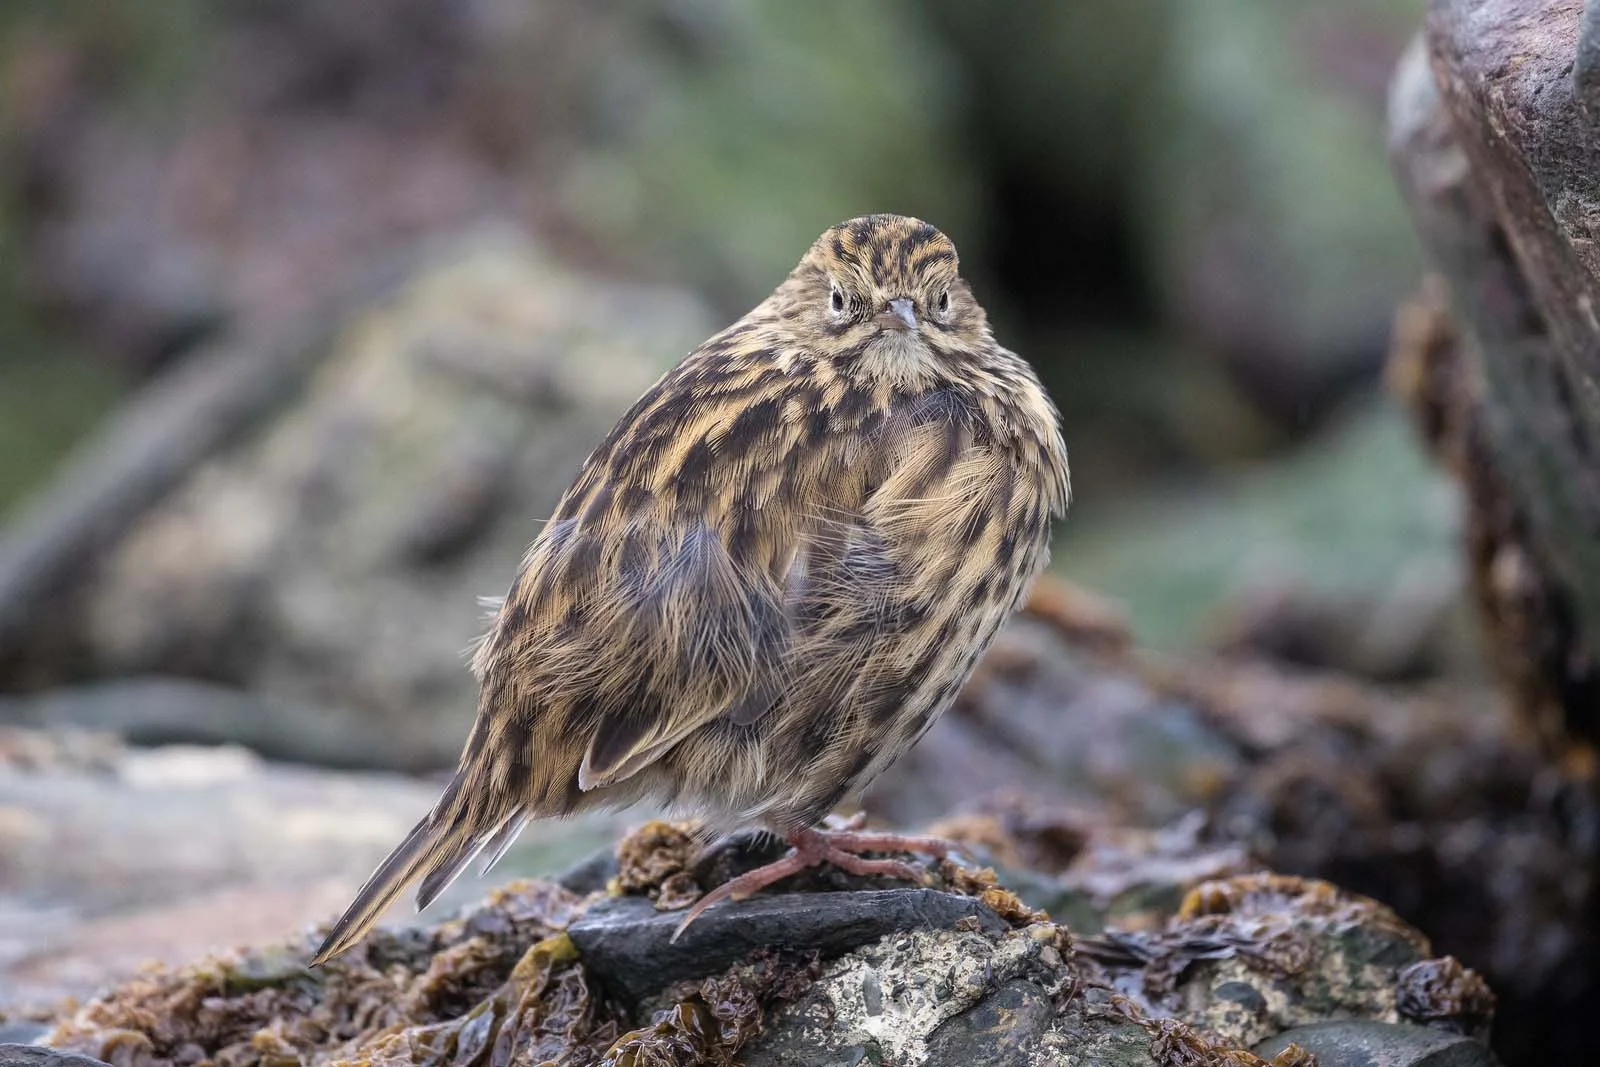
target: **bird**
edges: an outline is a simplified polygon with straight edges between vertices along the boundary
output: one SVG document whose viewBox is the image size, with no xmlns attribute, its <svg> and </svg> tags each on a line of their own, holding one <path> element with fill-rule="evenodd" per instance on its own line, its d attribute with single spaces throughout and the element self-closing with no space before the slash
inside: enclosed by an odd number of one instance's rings
<svg viewBox="0 0 1600 1067">
<path fill-rule="evenodd" d="M 917 879 L 909 863 L 864 852 L 946 853 L 947 841 L 818 824 L 911 748 L 950 704 L 1048 559 L 1051 529 L 1072 496 L 1059 412 L 1028 361 L 1000 345 L 961 271 L 954 242 L 929 222 L 876 213 L 829 227 L 776 289 L 741 319 L 699 345 L 648 389 L 590 454 L 530 546 L 471 660 L 479 685 L 478 708 L 455 773 L 437 802 L 364 884 L 311 961 L 319 965 L 355 945 L 400 892 L 418 881 L 417 909 L 425 908 L 480 853 L 486 875 L 528 821 L 647 801 L 694 816 L 706 838 L 751 828 L 781 836 L 789 853 L 702 896 L 677 931 L 719 900 L 742 899 L 803 868 L 828 863 L 853 873 Z"/>
</svg>

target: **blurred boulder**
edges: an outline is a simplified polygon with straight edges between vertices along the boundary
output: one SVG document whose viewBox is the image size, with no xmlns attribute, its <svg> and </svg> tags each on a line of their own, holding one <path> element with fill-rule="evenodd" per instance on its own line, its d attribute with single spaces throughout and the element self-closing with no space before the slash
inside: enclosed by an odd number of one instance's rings
<svg viewBox="0 0 1600 1067">
<path fill-rule="evenodd" d="M 129 366 L 150 369 L 218 326 L 252 328 L 307 312 L 322 292 L 410 244 L 488 222 L 537 227 L 585 259 L 664 265 L 672 280 L 711 288 L 738 310 L 767 293 L 821 230 L 840 219 L 880 209 L 922 214 L 962 233 L 977 229 L 972 167 L 949 137 L 960 89 L 915 5 L 901 0 L 864 10 L 843 2 L 631 5 L 394 0 L 377 13 L 329 0 L 285 0 L 279 3 L 174 4 L 129 14 L 80 6 L 59 16 L 19 17 L 12 81 L 29 102 L 0 115 L 0 137 L 18 160 L 17 192 L 30 209 L 18 233 L 30 301 L 71 315 L 72 326 Z M 136 108 L 123 96 L 152 98 L 159 107 Z"/>
<path fill-rule="evenodd" d="M 1500 997 L 1501 1046 L 1514 1063 L 1584 1048 L 1581 1024 L 1600 961 L 1600 784 L 1591 766 L 1552 757 L 1482 685 L 1385 686 L 1264 661 L 1172 659 L 1086 646 L 1039 619 L 1026 617 L 1007 628 L 956 705 L 918 746 L 875 782 L 865 799 L 867 810 L 892 820 L 923 820 L 949 810 L 940 830 L 1002 850 L 995 858 L 1052 872 L 1053 888 L 1030 889 L 1030 899 L 1087 928 L 1109 908 L 1126 919 L 1172 893 L 1158 885 L 1086 881 L 1086 871 L 1133 846 L 1105 827 L 1166 828 L 1163 837 L 1138 839 L 1138 847 L 1161 855 L 1171 871 L 1232 873 L 1251 859 L 1286 873 L 1323 878 L 1384 901 L 1446 951 L 1484 972 Z M 1181 815 L 1203 812 L 1197 827 Z"/>
<path fill-rule="evenodd" d="M 297 384 L 254 413 L 246 431 L 185 456 L 190 464 L 138 511 L 119 496 L 126 480 L 95 493 L 77 493 L 70 474 L 54 492 L 79 499 L 76 523 L 107 532 L 96 507 L 120 508 L 114 536 L 84 546 L 83 558 L 58 560 L 54 586 L 32 585 L 36 604 L 29 626 L 11 635 L 13 674 L 33 687 L 78 676 L 177 675 L 226 682 L 361 725 L 324 731 L 330 746 L 355 739 L 355 751 L 325 751 L 325 763 L 371 763 L 359 735 L 381 736 L 391 765 L 432 767 L 452 763 L 473 711 L 475 689 L 462 652 L 478 634 L 484 613 L 472 593 L 495 595 L 507 588 L 521 553 L 592 444 L 665 365 L 710 331 L 701 306 L 674 291 L 603 282 L 556 265 L 539 248 L 487 238 L 440 251 L 380 294 L 330 313 L 328 329 L 298 354 Z M 76 477 L 93 485 L 120 460 L 112 439 L 79 455 Z M 32 537 L 47 548 L 60 542 L 35 522 Z M 159 385 L 134 403 L 162 404 Z M 176 420 L 207 412 L 166 410 Z M 25 555 L 14 566 L 36 573 Z"/>
<path fill-rule="evenodd" d="M 1477 592 L 1496 655 L 1528 723 L 1552 744 L 1600 739 L 1600 471 L 1594 442 L 1600 439 L 1600 325 L 1594 310 L 1600 298 L 1600 258 L 1593 238 L 1600 225 L 1600 130 L 1585 107 L 1599 78 L 1591 49 L 1582 49 L 1585 5 L 1579 0 L 1543 3 L 1514 0 L 1438 0 L 1431 7 L 1425 34 L 1396 75 L 1391 108 L 1391 149 L 1417 228 L 1448 285 L 1450 299 L 1437 290 L 1414 307 L 1395 357 L 1425 434 L 1463 485 L 1470 507 L 1468 534 Z M 1449 320 L 1446 306 L 1456 308 L 1460 325 Z"/>
<path fill-rule="evenodd" d="M 261 693 L 189 678 L 128 676 L 86 684 L 63 686 L 24 696 L 0 697 L 0 723 L 38 730 L 68 728 L 106 734 L 135 747 L 157 747 L 170 744 L 214 746 L 235 745 L 273 760 L 342 768 L 389 769 L 408 758 L 408 750 L 383 731 L 375 731 L 355 717 L 330 714 L 326 709 Z"/>
<path fill-rule="evenodd" d="M 1161 698 L 1123 664 L 1065 640 L 1049 623 L 1025 616 L 1006 627 L 955 704 L 916 746 L 876 780 L 864 799 L 868 811 L 894 822 L 915 823 L 934 819 L 1003 788 L 1007 796 L 1026 798 L 1029 811 L 1078 806 L 1112 814 L 1112 821 L 1150 827 L 1171 822 L 1205 801 L 1214 785 L 1242 769 L 1245 757 L 1232 741 L 1212 728 L 1190 705 Z"/>
<path fill-rule="evenodd" d="M 377 864 L 433 803 L 440 785 L 378 774 L 346 774 L 266 762 L 237 747 L 128 749 L 108 735 L 0 729 L 0 1006 L 14 1009 L 90 992 L 155 960 L 173 965 L 205 953 L 272 938 L 320 919 L 342 907 Z M 614 816 L 542 823 L 529 829 L 502 863 L 507 872 L 548 872 L 565 867 L 614 833 Z M 483 891 L 469 876 L 450 889 L 445 910 Z"/>
</svg>

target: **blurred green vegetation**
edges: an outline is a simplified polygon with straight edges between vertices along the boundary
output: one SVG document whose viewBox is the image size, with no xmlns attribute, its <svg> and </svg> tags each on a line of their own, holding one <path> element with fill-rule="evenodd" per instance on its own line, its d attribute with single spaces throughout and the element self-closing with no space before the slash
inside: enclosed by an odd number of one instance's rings
<svg viewBox="0 0 1600 1067">
<path fill-rule="evenodd" d="M 593 117 L 566 187 L 572 206 L 618 243 L 650 249 L 659 272 L 709 288 L 735 315 L 770 290 L 822 230 L 843 218 L 880 210 L 933 218 L 978 253 L 983 237 L 977 176 L 981 163 L 964 155 L 955 122 L 962 108 L 961 66 L 910 0 L 891 0 L 866 6 L 847 0 L 822 0 L 816 3 L 669 4 L 646 16 L 639 8 L 618 32 L 624 46 L 610 50 L 589 77 Z"/>
<path fill-rule="evenodd" d="M 72 307 L 53 303 L 28 268 L 55 214 L 96 225 L 79 158 L 41 153 L 63 173 L 33 173 L 38 140 L 105 132 L 164 149 L 200 117 L 231 119 L 246 163 L 191 152 L 185 173 L 217 165 L 216 184 L 247 173 L 260 185 L 224 199 L 209 232 L 182 234 L 226 269 L 297 273 L 305 248 L 274 248 L 301 187 L 269 184 L 286 173 L 316 192 L 348 186 L 316 210 L 353 213 L 430 188 L 401 181 L 408 166 L 438 166 L 434 136 L 501 176 L 499 211 L 580 233 L 629 269 L 695 288 L 732 316 L 765 293 L 825 225 L 863 211 L 890 210 L 921 214 L 952 232 L 1002 339 L 1037 364 L 1064 412 L 1078 497 L 1067 540 L 1138 514 L 1105 550 L 1081 547 L 1083 566 L 1119 593 L 1121 578 L 1172 567 L 1149 591 L 1127 590 L 1155 636 L 1190 632 L 1191 609 L 1232 579 L 1241 536 L 1313 543 L 1330 528 L 1312 512 L 1290 521 L 1321 494 L 1343 498 L 1346 524 L 1373 518 L 1375 542 L 1397 535 L 1378 506 L 1423 463 L 1400 435 L 1387 440 L 1384 477 L 1292 458 L 1285 474 L 1240 481 L 1226 471 L 1299 448 L 1330 415 L 1374 390 L 1391 308 L 1418 271 L 1417 253 L 1383 156 L 1381 104 L 1392 59 L 1422 13 L 1423 0 L 1023 0 L 997 8 L 951 0 L 624 4 L 454 5 L 401 0 L 382 18 L 329 0 L 172 0 L 134 5 L 67 0 L 0 9 L 0 260 L 0 510 L 13 505 L 116 400 L 131 373 Z M 76 65 L 61 116 L 38 117 L 36 86 L 57 61 Z M 1162 542 L 1163 527 L 1195 521 L 1204 549 Z M 394 158 L 361 159 L 370 131 L 386 123 L 403 133 L 377 147 Z M 1219 495 L 1194 518 L 1185 497 L 1216 487 Z M 330 143 L 357 144 L 348 171 Z M 245 286 L 217 285 L 226 300 L 249 300 Z M 1295 488 L 1326 476 L 1331 485 L 1297 498 Z M 434 236 L 420 223 L 394 241 Z M 1150 493 L 1173 501 L 1122 505 Z"/>
<path fill-rule="evenodd" d="M 1213 316 L 1228 309 L 1193 308 L 1196 296 L 1221 296 L 1203 286 L 1184 293 L 1185 276 L 1232 259 L 1243 283 L 1275 298 L 1251 304 L 1264 320 L 1232 324 L 1221 337 L 1239 344 L 1269 332 L 1306 359 L 1336 358 L 1351 340 L 1350 327 L 1416 277 L 1421 253 L 1388 169 L 1380 111 L 1394 57 L 1392 47 L 1417 27 L 1425 5 L 1418 0 L 1218 0 L 1174 4 L 1173 67 L 1159 115 L 1146 126 L 1145 163 L 1129 172 L 1138 183 L 1142 242 L 1173 304 L 1189 315 Z"/>
<path fill-rule="evenodd" d="M 27 146 L 18 142 L 42 87 L 37 83 L 58 73 L 47 68 L 54 62 L 82 62 L 90 68 L 88 76 L 102 100 L 139 122 L 158 117 L 188 84 L 202 55 L 212 11 L 202 0 L 163 0 L 158 4 L 117 4 L 70 2 L 0 5 L 0 110 L 0 518 L 51 474 L 60 458 L 111 409 L 126 387 L 122 375 L 75 333 L 68 312 L 40 308 L 28 284 L 26 235 L 39 205 L 31 202 L 36 176 L 28 172 Z M 78 42 L 82 52 L 73 60 L 59 54 L 52 42 L 60 38 Z"/>
<path fill-rule="evenodd" d="M 158 2 L 104 3 L 97 0 L 61 0 L 55 3 L 11 3 L 0 6 L 0 73 L 13 88 L 16 63 L 28 61 L 30 49 L 51 46 L 48 38 L 71 39 L 92 65 L 91 77 L 111 106 L 147 112 L 160 111 L 191 83 L 220 18 L 228 9 L 246 7 L 246 0 L 162 0 Z M 28 104 L 11 97 L 7 105 L 12 108 Z"/>
<path fill-rule="evenodd" d="M 1055 568 L 1125 603 L 1141 643 L 1171 651 L 1200 640 L 1220 607 L 1250 588 L 1274 583 L 1311 594 L 1382 596 L 1413 565 L 1450 568 L 1459 551 L 1458 497 L 1449 481 L 1423 456 L 1406 416 L 1386 402 L 1348 412 L 1325 438 L 1282 459 L 1183 484 L 1169 484 L 1132 502 L 1073 511 L 1057 536 Z"/>
<path fill-rule="evenodd" d="M 0 348 L 9 354 L 0 359 L 0 519 L 34 487 L 48 477 L 61 457 L 110 410 L 121 393 L 119 377 L 95 362 L 84 350 L 40 329 L 36 323 L 17 313 L 16 303 L 6 299 L 10 272 L 0 266 Z M 8 241 L 0 234 L 0 262 L 8 261 Z"/>
</svg>

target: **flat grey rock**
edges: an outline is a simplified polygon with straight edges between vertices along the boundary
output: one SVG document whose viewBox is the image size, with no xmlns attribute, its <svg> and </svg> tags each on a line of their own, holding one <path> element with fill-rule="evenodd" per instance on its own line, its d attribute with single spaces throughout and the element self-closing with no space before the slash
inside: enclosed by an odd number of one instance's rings
<svg viewBox="0 0 1600 1067">
<path fill-rule="evenodd" d="M 995 914 L 972 898 L 925 888 L 836 892 L 757 896 L 745 901 L 719 904 L 701 915 L 675 944 L 669 941 L 683 915 L 681 911 L 658 912 L 646 897 L 622 897 L 599 902 L 567 930 L 590 970 L 617 996 L 634 1004 L 674 982 L 718 973 L 763 948 L 815 951 L 829 959 L 892 933 L 921 928 L 949 928 L 962 919 L 975 919 L 982 930 L 998 932 L 1007 928 Z"/>
<path fill-rule="evenodd" d="M 611 878 L 617 875 L 619 867 L 614 848 L 608 847 L 592 853 L 554 876 L 552 880 L 569 891 L 583 896 L 604 889 Z"/>
<path fill-rule="evenodd" d="M 9 1023 L 0 1024 L 0 1046 L 15 1044 L 30 1045 L 49 1032 L 50 1027 L 43 1023 L 28 1021 L 17 1021 Z"/>
<path fill-rule="evenodd" d="M 0 1067 L 107 1067 L 103 1061 L 78 1054 L 64 1052 L 45 1047 L 25 1044 L 0 1044 Z"/>
<path fill-rule="evenodd" d="M 1292 1042 L 1316 1055 L 1318 1067 L 1498 1067 L 1499 1062 L 1486 1046 L 1466 1036 L 1420 1026 L 1356 1020 L 1342 1020 L 1307 1025 L 1284 1032 L 1258 1045 L 1254 1050 L 1257 1055 L 1269 1060 Z"/>
</svg>

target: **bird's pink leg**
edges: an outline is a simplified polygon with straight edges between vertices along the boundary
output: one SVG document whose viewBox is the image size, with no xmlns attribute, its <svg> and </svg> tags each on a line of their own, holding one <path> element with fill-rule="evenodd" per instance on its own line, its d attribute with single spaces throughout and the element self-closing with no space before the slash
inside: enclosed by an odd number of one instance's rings
<svg viewBox="0 0 1600 1067">
<path fill-rule="evenodd" d="M 791 848 L 782 858 L 738 876 L 702 896 L 687 913 L 674 932 L 673 941 L 705 910 L 723 900 L 742 900 L 782 879 L 826 862 L 857 876 L 882 876 L 920 883 L 924 874 L 909 863 L 895 859 L 867 859 L 858 854 L 867 851 L 908 852 L 943 857 L 958 848 L 955 844 L 940 838 L 918 835 L 862 831 L 858 829 L 818 830 L 809 828 L 792 832 L 785 837 Z M 863 820 L 856 818 L 843 823 L 849 827 L 859 827 Z"/>
<path fill-rule="evenodd" d="M 907 852 L 941 859 L 960 848 L 957 843 L 934 836 L 851 830 L 818 832 L 826 838 L 832 851 L 848 854 L 870 851 L 895 852 Z M 836 865 L 843 866 L 835 860 Z"/>
</svg>

